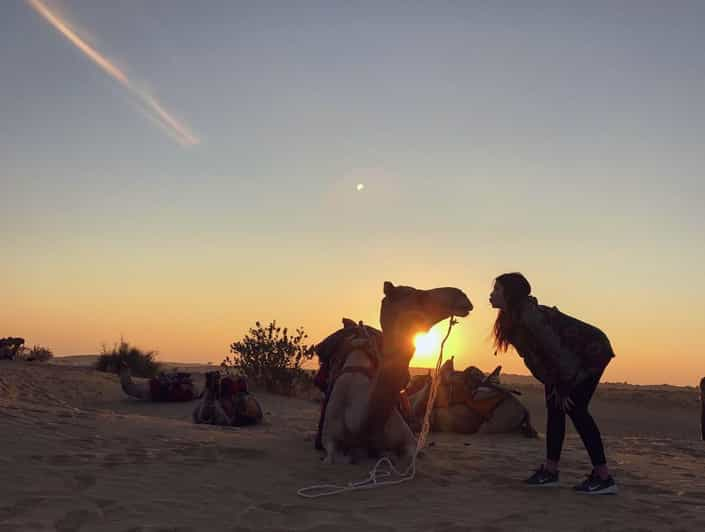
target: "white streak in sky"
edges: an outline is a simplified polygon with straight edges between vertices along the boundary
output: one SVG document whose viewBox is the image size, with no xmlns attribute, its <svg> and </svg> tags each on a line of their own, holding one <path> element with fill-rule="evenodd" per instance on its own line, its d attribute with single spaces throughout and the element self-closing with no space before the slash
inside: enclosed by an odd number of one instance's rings
<svg viewBox="0 0 705 532">
<path fill-rule="evenodd" d="M 80 50 L 98 66 L 121 84 L 139 101 L 140 105 L 152 120 L 169 133 L 169 136 L 183 146 L 192 146 L 200 143 L 199 138 L 184 124 L 169 114 L 158 100 L 153 96 L 133 83 L 125 73 L 78 35 L 59 15 L 52 11 L 40 0 L 26 0 L 29 6 L 44 18 L 59 32 Z"/>
</svg>

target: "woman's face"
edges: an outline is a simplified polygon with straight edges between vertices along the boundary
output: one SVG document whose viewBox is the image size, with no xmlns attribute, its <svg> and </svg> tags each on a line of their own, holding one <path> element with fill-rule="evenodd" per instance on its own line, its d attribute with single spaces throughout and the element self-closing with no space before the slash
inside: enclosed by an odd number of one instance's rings
<svg viewBox="0 0 705 532">
<path fill-rule="evenodd" d="M 497 309 L 504 310 L 506 309 L 506 301 L 504 295 L 504 291 L 502 285 L 496 281 L 493 290 L 490 295 L 489 298 L 492 307 Z"/>
</svg>

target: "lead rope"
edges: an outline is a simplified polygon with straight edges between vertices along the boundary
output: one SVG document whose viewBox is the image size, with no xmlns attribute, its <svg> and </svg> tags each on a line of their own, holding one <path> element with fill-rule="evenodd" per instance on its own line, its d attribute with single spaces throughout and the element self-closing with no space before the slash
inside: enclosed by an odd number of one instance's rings
<svg viewBox="0 0 705 532">
<path fill-rule="evenodd" d="M 385 486 L 400 484 L 414 479 L 416 472 L 416 458 L 425 445 L 427 436 L 430 430 L 432 407 L 435 401 L 437 391 L 440 380 L 440 369 L 442 365 L 444 345 L 450 334 L 452 327 L 458 323 L 453 316 L 450 316 L 448 330 L 441 344 L 435 370 L 432 376 L 432 381 L 421 431 L 417 440 L 417 444 L 410 464 L 404 472 L 399 472 L 390 459 L 386 457 L 379 459 L 371 470 L 367 478 L 360 481 L 351 481 L 344 485 L 332 484 L 322 484 L 299 489 L 296 494 L 305 498 L 318 498 L 356 490 L 369 489 Z M 378 360 L 380 359 L 376 342 L 370 342 Z M 360 321 L 360 326 L 368 340 L 370 339 L 366 329 Z"/>
</svg>

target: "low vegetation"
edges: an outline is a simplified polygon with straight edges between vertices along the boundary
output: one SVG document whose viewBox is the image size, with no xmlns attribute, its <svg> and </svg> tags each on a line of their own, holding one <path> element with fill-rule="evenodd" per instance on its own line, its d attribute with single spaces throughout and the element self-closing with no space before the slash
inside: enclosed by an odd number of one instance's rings
<svg viewBox="0 0 705 532">
<path fill-rule="evenodd" d="M 229 372 L 236 372 L 246 375 L 253 384 L 263 387 L 269 392 L 287 395 L 297 394 L 300 389 L 310 387 L 312 380 L 310 373 L 302 369 L 303 363 L 313 358 L 315 351 L 313 346 L 306 343 L 308 336 L 302 327 L 297 328 L 294 335 L 290 335 L 288 328 L 278 326 L 275 320 L 265 327 L 258 321 L 241 340 L 232 343 L 230 347 L 231 357 L 227 357 L 220 365 Z"/>
<path fill-rule="evenodd" d="M 136 347 L 121 339 L 119 343 L 116 344 L 110 349 L 103 345 L 102 351 L 96 363 L 96 369 L 100 371 L 114 373 L 119 373 L 123 363 L 127 365 L 134 376 L 145 378 L 149 378 L 158 374 L 161 368 L 159 363 L 155 361 L 156 351 L 144 351 Z"/>
</svg>

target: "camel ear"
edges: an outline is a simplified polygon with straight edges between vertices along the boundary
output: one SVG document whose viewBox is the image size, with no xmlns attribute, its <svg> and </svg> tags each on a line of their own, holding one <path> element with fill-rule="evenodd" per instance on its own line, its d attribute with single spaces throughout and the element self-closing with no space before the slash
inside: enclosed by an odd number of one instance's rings
<svg viewBox="0 0 705 532">
<path fill-rule="evenodd" d="M 393 293 L 395 288 L 393 284 L 394 283 L 388 282 L 390 281 L 385 281 L 384 284 L 384 292 L 385 296 L 391 297 Z"/>
<path fill-rule="evenodd" d="M 346 328 L 352 327 L 356 326 L 356 323 L 351 319 L 343 317 L 342 319 L 343 327 Z"/>
</svg>

